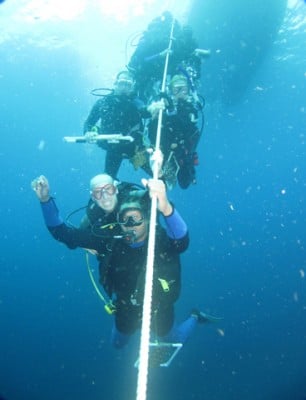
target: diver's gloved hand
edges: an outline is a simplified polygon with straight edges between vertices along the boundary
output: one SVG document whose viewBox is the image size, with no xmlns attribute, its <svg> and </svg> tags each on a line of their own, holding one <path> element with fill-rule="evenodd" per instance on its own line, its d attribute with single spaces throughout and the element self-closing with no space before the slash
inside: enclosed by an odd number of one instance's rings
<svg viewBox="0 0 306 400">
<path fill-rule="evenodd" d="M 96 136 L 99 134 L 97 128 L 95 127 L 90 131 L 86 132 L 84 136 L 85 136 L 87 142 L 90 143 L 95 143 L 96 141 Z M 95 128 L 97 129 L 94 129 Z"/>
<path fill-rule="evenodd" d="M 33 190 L 34 190 L 38 198 L 41 202 L 45 202 L 49 201 L 50 197 L 50 188 L 49 183 L 46 177 L 42 175 L 40 175 L 40 176 L 36 178 L 31 182 L 31 186 Z"/>
</svg>

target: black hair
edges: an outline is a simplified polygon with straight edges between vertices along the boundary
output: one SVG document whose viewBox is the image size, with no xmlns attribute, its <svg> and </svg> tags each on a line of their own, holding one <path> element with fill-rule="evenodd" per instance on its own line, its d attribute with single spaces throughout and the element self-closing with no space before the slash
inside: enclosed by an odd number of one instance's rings
<svg viewBox="0 0 306 400">
<path fill-rule="evenodd" d="M 123 203 L 121 205 L 120 210 L 125 204 L 134 203 L 139 204 L 139 209 L 143 215 L 143 216 L 146 220 L 150 218 L 150 209 L 151 203 L 148 191 L 140 191 L 129 195 L 125 198 Z M 123 211 L 119 211 L 119 213 L 124 212 L 125 209 L 121 210 Z M 131 208 L 136 208 L 132 206 L 131 206 Z"/>
</svg>

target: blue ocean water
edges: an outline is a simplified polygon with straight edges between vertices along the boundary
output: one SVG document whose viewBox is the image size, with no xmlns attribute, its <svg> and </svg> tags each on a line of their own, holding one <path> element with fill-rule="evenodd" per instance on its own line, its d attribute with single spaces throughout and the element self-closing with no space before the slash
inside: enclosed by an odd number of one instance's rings
<svg viewBox="0 0 306 400">
<path fill-rule="evenodd" d="M 0 394 L 7 400 L 90 399 L 128 400 L 136 398 L 137 371 L 132 367 L 138 351 L 138 337 L 122 352 L 113 350 L 109 343 L 112 320 L 105 312 L 90 283 L 82 250 L 71 251 L 53 240 L 44 226 L 39 206 L 30 186 L 31 179 L 44 173 L 49 179 L 58 204 L 64 216 L 88 201 L 88 180 L 102 169 L 104 152 L 89 145 L 73 145 L 62 142 L 63 135 L 80 135 L 83 123 L 95 99 L 89 92 L 96 87 L 109 87 L 118 71 L 123 68 L 132 52 L 131 39 L 145 28 L 148 22 L 167 8 L 191 24 L 202 46 L 212 49 L 212 56 L 204 63 L 201 89 L 206 100 L 204 134 L 199 147 L 200 163 L 197 170 L 198 183 L 185 191 L 176 188 L 169 194 L 188 223 L 191 239 L 190 249 L 183 255 L 183 291 L 176 310 L 178 321 L 183 320 L 193 306 L 225 318 L 217 325 L 200 326 L 169 368 L 150 371 L 148 393 L 149 400 L 237 400 L 302 400 L 306 398 L 306 289 L 305 224 L 306 162 L 305 145 L 306 123 L 306 7 L 304 1 L 260 1 L 255 8 L 252 1 L 182 2 L 179 10 L 174 2 L 143 2 L 144 15 L 137 2 L 112 2 L 114 9 L 105 2 L 66 1 L 67 9 L 59 2 L 6 1 L 0 5 L 1 34 L 0 105 L 1 109 L 0 130 L 2 135 L 0 155 L 1 237 L 0 306 Z M 120 179 L 138 181 L 143 175 L 125 162 L 120 172 Z"/>
</svg>

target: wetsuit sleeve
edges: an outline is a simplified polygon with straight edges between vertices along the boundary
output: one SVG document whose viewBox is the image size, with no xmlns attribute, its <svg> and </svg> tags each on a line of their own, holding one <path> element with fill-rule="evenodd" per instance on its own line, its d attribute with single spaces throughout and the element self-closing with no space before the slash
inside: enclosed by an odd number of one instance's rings
<svg viewBox="0 0 306 400">
<path fill-rule="evenodd" d="M 91 110 L 84 124 L 83 130 L 83 134 L 85 134 L 87 132 L 92 130 L 92 129 L 99 120 L 101 115 L 101 111 L 102 101 L 100 100 L 98 100 L 94 105 Z"/>
<path fill-rule="evenodd" d="M 171 245 L 175 252 L 179 253 L 183 252 L 188 248 L 189 244 L 189 237 L 187 225 L 176 209 L 173 207 L 172 214 L 164 218 L 166 226 L 166 233 L 170 241 Z"/>
<path fill-rule="evenodd" d="M 141 117 L 141 118 L 148 119 L 146 118 L 151 118 L 152 115 L 151 114 L 147 109 L 147 107 L 145 103 L 138 97 L 135 97 L 133 101 L 133 102 L 139 113 Z"/>
<path fill-rule="evenodd" d="M 102 240 L 99 240 L 89 233 L 91 231 L 76 228 L 67 226 L 67 225 L 63 223 L 60 225 L 52 227 L 48 227 L 49 231 L 56 240 L 65 244 L 68 248 L 73 249 L 80 247 L 81 248 L 91 249 L 95 250 L 100 254 L 105 253 L 106 249 L 105 245 Z"/>
<path fill-rule="evenodd" d="M 48 202 L 41 203 L 41 207 L 45 223 L 49 231 L 54 238 L 55 239 L 67 245 L 68 248 L 74 249 L 80 247 L 97 250 L 99 253 L 103 253 L 105 250 L 105 243 L 93 235 L 91 233 L 89 230 L 76 228 L 67 226 L 63 221 L 61 216 L 53 198 L 50 198 Z"/>
<path fill-rule="evenodd" d="M 172 214 L 164 218 L 166 225 L 166 231 L 169 238 L 174 239 L 180 239 L 184 237 L 187 233 L 188 231 L 186 223 L 175 208 L 173 208 Z"/>
<path fill-rule="evenodd" d="M 145 62 L 150 62 L 161 57 L 162 55 L 161 53 L 163 52 L 161 52 L 148 56 L 144 57 L 143 60 Z"/>
<path fill-rule="evenodd" d="M 46 202 L 41 202 L 41 207 L 45 223 L 49 229 L 49 227 L 54 227 L 62 224 L 63 220 L 59 214 L 59 212 L 54 200 L 51 196 L 50 199 Z"/>
</svg>

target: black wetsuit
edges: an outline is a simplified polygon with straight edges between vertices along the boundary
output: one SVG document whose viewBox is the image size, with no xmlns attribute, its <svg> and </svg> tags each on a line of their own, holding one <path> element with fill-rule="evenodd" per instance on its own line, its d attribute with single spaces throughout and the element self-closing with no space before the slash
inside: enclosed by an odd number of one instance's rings
<svg viewBox="0 0 306 400">
<path fill-rule="evenodd" d="M 127 334 L 131 334 L 140 328 L 142 316 L 142 304 L 145 282 L 145 274 L 147 259 L 147 248 L 148 244 L 146 240 L 141 246 L 133 247 L 123 240 L 114 243 L 112 254 L 105 269 L 104 282 L 110 294 L 114 293 L 116 297 L 116 309 L 115 318 L 116 328 L 122 333 Z M 187 232 L 181 239 L 171 239 L 166 233 L 164 229 L 158 226 L 156 236 L 156 242 L 154 264 L 153 292 L 152 303 L 152 329 L 157 335 L 162 336 L 166 335 L 172 327 L 174 320 L 174 304 L 179 297 L 181 285 L 181 266 L 179 254 L 187 249 L 189 241 L 189 237 Z"/>
<path fill-rule="evenodd" d="M 164 156 L 164 166 L 172 151 L 179 166 L 179 169 L 177 177 L 178 182 L 181 188 L 186 189 L 191 183 L 195 182 L 195 164 L 197 161 L 197 156 L 196 149 L 200 139 L 201 133 L 197 125 L 198 117 L 198 111 L 193 103 L 182 99 L 181 98 L 178 102 L 174 111 L 167 114 L 166 111 L 163 116 L 163 123 L 160 146 Z M 152 143 L 155 143 L 157 127 L 157 121 L 153 119 L 149 126 L 149 136 Z"/>
<path fill-rule="evenodd" d="M 54 199 L 50 198 L 47 202 L 41 203 L 42 210 L 46 225 L 55 239 L 64 243 L 70 248 L 82 247 L 96 250 L 99 254 L 100 268 L 100 281 L 108 295 L 113 298 L 116 308 L 115 319 L 117 331 L 128 335 L 134 333 L 140 326 L 142 315 L 142 305 L 145 282 L 145 273 L 147 262 L 147 251 L 148 244 L 147 240 L 141 243 L 134 243 L 125 239 L 106 240 L 92 233 L 90 224 L 84 229 L 72 228 L 66 225 L 60 217 Z M 166 229 L 157 224 L 156 231 L 152 308 L 152 329 L 158 336 L 164 336 L 170 331 L 174 321 L 174 304 L 179 297 L 181 285 L 181 266 L 179 254 L 187 249 L 189 241 L 187 226 L 174 207 L 172 214 L 164 218 Z M 103 223 L 110 223 L 114 221 L 114 212 L 103 217 Z"/>
<path fill-rule="evenodd" d="M 164 51 L 169 48 L 171 28 L 173 21 L 173 17 L 169 12 L 165 12 L 161 16 L 152 20 L 147 29 L 143 34 L 128 64 L 128 69 L 133 73 L 136 80 L 136 85 L 135 89 L 141 98 L 148 100 L 156 94 L 153 89 L 155 83 L 162 80 L 165 64 L 165 55 L 162 55 Z M 182 72 L 188 67 L 192 67 L 196 74 L 198 79 L 200 79 L 201 65 L 201 60 L 194 55 L 194 51 L 198 46 L 197 42 L 193 36 L 192 30 L 186 26 L 181 26 L 176 19 L 174 22 L 173 37 L 171 45 L 171 52 L 169 57 L 168 72 L 171 76 Z"/>
<path fill-rule="evenodd" d="M 84 134 L 92 129 L 99 122 L 98 130 L 100 134 L 116 134 L 129 135 L 134 138 L 134 142 L 124 141 L 117 143 L 109 143 L 106 141 L 101 141 L 97 144 L 102 148 L 107 151 L 104 172 L 114 177 L 116 177 L 123 158 L 131 159 L 137 150 L 143 147 L 142 140 L 142 133 L 143 129 L 142 120 L 143 114 L 145 109 L 142 102 L 134 96 L 110 94 L 98 100 L 94 105 L 84 125 Z"/>
</svg>

